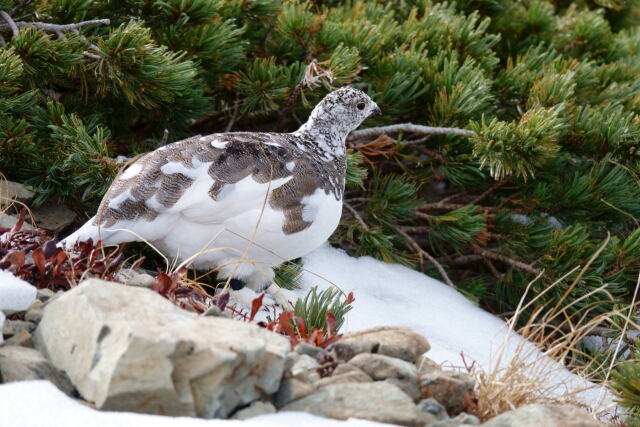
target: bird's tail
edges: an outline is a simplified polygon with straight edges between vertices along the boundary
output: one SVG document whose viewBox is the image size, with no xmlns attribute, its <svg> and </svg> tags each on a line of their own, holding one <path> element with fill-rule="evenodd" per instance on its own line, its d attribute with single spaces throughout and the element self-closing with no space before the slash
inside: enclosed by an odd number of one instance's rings
<svg viewBox="0 0 640 427">
<path fill-rule="evenodd" d="M 79 242 L 85 242 L 90 239 L 95 243 L 100 240 L 105 244 L 109 244 L 120 243 L 126 241 L 136 240 L 134 236 L 128 236 L 129 238 L 123 238 L 123 236 L 116 236 L 120 232 L 115 230 L 110 230 L 94 225 L 94 217 L 87 221 L 84 225 L 61 241 L 57 246 L 67 249 L 71 249 Z"/>
</svg>

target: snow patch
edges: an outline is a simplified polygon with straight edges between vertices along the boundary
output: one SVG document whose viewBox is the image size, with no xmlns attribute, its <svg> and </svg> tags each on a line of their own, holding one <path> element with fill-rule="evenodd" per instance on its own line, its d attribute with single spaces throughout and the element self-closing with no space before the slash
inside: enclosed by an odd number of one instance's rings
<svg viewBox="0 0 640 427">
<path fill-rule="evenodd" d="M 213 419 L 209 420 L 185 417 L 174 417 L 123 412 L 104 412 L 93 409 L 79 403 L 65 395 L 48 381 L 28 381 L 4 384 L 0 386 L 0 424 L 19 422 L 20 427 L 85 427 L 93 425 L 103 427 L 217 427 L 221 426 L 258 427 L 380 427 L 389 425 L 353 419 L 345 421 L 332 420 L 298 412 L 285 412 L 252 418 L 246 421 Z M 37 404 L 37 410 L 33 409 Z"/>
</svg>

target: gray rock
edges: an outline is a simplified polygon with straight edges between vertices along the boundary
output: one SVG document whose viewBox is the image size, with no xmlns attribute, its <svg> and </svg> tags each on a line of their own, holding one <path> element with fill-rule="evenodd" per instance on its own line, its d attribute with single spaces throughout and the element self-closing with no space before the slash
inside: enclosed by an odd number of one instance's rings
<svg viewBox="0 0 640 427">
<path fill-rule="evenodd" d="M 155 278 L 149 274 L 143 273 L 137 274 L 139 273 L 134 273 L 125 283 L 126 285 L 147 288 L 152 289 L 155 284 Z"/>
<path fill-rule="evenodd" d="M 555 406 L 532 404 L 524 406 L 512 411 L 501 414 L 489 420 L 482 425 L 488 427 L 540 427 L 544 426 L 563 427 L 597 427 L 604 426 L 585 411 L 579 408 L 570 406 Z"/>
<path fill-rule="evenodd" d="M 322 348 L 314 346 L 310 344 L 303 342 L 295 346 L 294 351 L 299 354 L 304 354 L 312 357 L 316 359 L 325 351 Z"/>
<path fill-rule="evenodd" d="M 468 405 L 472 400 L 475 384 L 475 380 L 468 375 L 458 372 L 446 372 L 435 372 L 424 376 L 419 379 L 419 387 L 423 398 L 432 398 L 444 405 L 449 415 L 454 416 L 466 410 Z"/>
<path fill-rule="evenodd" d="M 418 376 L 421 377 L 433 373 L 443 371 L 439 364 L 427 357 L 423 355 L 416 360 L 415 364 L 418 369 Z"/>
<path fill-rule="evenodd" d="M 35 323 L 29 321 L 17 320 L 6 320 L 3 325 L 2 334 L 6 337 L 10 337 L 16 335 L 21 332 L 25 331 L 29 333 L 33 331 L 37 327 Z"/>
<path fill-rule="evenodd" d="M 37 294 L 37 299 L 45 303 L 56 296 L 57 295 L 54 291 L 50 289 L 45 288 L 43 289 L 38 289 Z"/>
<path fill-rule="evenodd" d="M 335 384 L 324 387 L 312 394 L 292 402 L 284 407 L 281 411 L 302 411 L 325 417 L 344 420 L 352 417 L 381 422 L 409 426 L 415 426 L 421 424 L 418 410 L 412 399 L 396 386 L 385 382 L 375 383 L 341 384 Z"/>
<path fill-rule="evenodd" d="M 285 376 L 288 378 L 294 378 L 306 383 L 310 384 L 320 380 L 320 375 L 318 372 L 319 364 L 313 357 L 306 355 L 299 355 L 295 360 Z"/>
<path fill-rule="evenodd" d="M 465 413 L 461 413 L 453 418 L 438 421 L 434 423 L 426 425 L 428 427 L 462 427 L 480 425 L 481 423 L 479 419 L 476 416 Z M 537 427 L 543 427 L 542 425 Z"/>
<path fill-rule="evenodd" d="M 342 375 L 345 374 L 355 372 L 362 372 L 364 373 L 361 369 L 351 364 L 347 363 L 340 363 L 334 370 L 332 374 L 332 376 Z"/>
<path fill-rule="evenodd" d="M 0 208 L 9 205 L 14 201 L 17 201 L 28 204 L 34 197 L 34 193 L 32 187 L 23 184 L 10 181 L 4 181 L 0 181 Z"/>
<path fill-rule="evenodd" d="M 347 334 L 338 342 L 329 348 L 335 351 L 340 360 L 348 361 L 356 355 L 362 353 L 375 353 L 405 360 L 411 362 L 415 362 L 421 355 L 429 350 L 430 346 L 428 342 L 425 338 L 405 327 L 393 326 L 389 327 L 379 327 L 363 331 Z"/>
<path fill-rule="evenodd" d="M 254 417 L 264 415 L 276 413 L 276 409 L 272 404 L 268 402 L 256 401 L 247 407 L 240 410 L 235 413 L 231 418 L 234 419 L 243 420 Z"/>
<path fill-rule="evenodd" d="M 275 399 L 275 404 L 277 408 L 281 408 L 291 402 L 304 397 L 314 392 L 315 390 L 315 386 L 294 378 L 284 379 L 281 383 L 280 388 L 277 393 Z"/>
<path fill-rule="evenodd" d="M 223 315 L 222 310 L 217 306 L 213 305 L 203 313 L 203 316 L 222 317 Z"/>
<path fill-rule="evenodd" d="M 279 387 L 290 345 L 285 337 L 248 323 L 222 318 L 200 316 L 180 309 L 153 291 L 91 279 L 58 297 L 46 306 L 43 318 L 34 335 L 35 344 L 58 368 L 64 370 L 83 397 L 101 409 L 109 410 L 207 417 L 227 417 L 234 409 L 276 392 Z"/>
<path fill-rule="evenodd" d="M 0 227 L 7 228 L 13 228 L 20 218 L 16 215 L 12 215 L 0 212 Z M 30 221 L 26 220 L 25 221 L 22 226 L 21 230 L 32 230 L 33 226 L 31 225 Z"/>
<path fill-rule="evenodd" d="M 74 391 L 73 387 L 67 376 L 62 372 L 53 367 L 49 361 L 43 357 L 41 353 L 34 349 L 19 346 L 5 345 L 0 348 L 0 382 L 6 383 L 10 382 L 34 380 L 47 380 L 51 382 L 62 391 L 68 395 L 72 395 Z"/>
<path fill-rule="evenodd" d="M 44 303 L 37 298 L 27 310 L 25 314 L 25 320 L 31 322 L 36 323 L 36 324 L 40 322 L 43 316 L 44 308 Z"/>
<path fill-rule="evenodd" d="M 5 341 L 4 342 L 5 345 L 10 346 L 20 346 L 24 347 L 33 348 L 33 342 L 31 333 L 26 331 L 21 331 Z"/>
<path fill-rule="evenodd" d="M 32 213 L 35 218 L 35 221 L 38 227 L 48 230 L 54 233 L 60 232 L 73 223 L 76 217 L 75 213 L 64 205 L 50 201 L 39 207 L 32 209 Z"/>
<path fill-rule="evenodd" d="M 375 380 L 385 380 L 398 386 L 413 399 L 418 399 L 420 396 L 420 391 L 417 384 L 417 367 L 412 363 L 399 359 L 379 354 L 361 353 L 351 359 L 348 363 L 358 368 Z"/>
<path fill-rule="evenodd" d="M 449 417 L 444 406 L 434 399 L 430 398 L 421 400 L 418 404 L 418 407 L 422 412 L 430 414 L 434 416 L 436 420 L 441 420 L 448 419 Z"/>
<path fill-rule="evenodd" d="M 360 383 L 374 382 L 372 378 L 361 370 L 356 368 L 354 370 L 346 373 L 336 375 L 335 372 L 329 377 L 322 378 L 318 382 L 314 383 L 314 387 L 318 388 L 333 384 Z"/>
</svg>

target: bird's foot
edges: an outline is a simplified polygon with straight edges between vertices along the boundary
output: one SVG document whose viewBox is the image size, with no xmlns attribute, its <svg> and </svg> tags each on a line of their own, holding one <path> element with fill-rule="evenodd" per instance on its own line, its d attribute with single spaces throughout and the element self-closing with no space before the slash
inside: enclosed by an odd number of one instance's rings
<svg viewBox="0 0 640 427">
<path fill-rule="evenodd" d="M 284 290 L 274 283 L 271 283 L 266 289 L 267 294 L 272 296 L 276 303 L 280 306 L 283 311 L 293 311 L 294 308 L 286 294 Z"/>
</svg>

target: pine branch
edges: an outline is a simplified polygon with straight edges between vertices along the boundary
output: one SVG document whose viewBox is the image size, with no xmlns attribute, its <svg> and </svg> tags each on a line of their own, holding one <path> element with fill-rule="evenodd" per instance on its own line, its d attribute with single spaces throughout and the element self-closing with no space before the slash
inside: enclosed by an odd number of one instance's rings
<svg viewBox="0 0 640 427">
<path fill-rule="evenodd" d="M 356 130 L 349 135 L 349 139 L 353 140 L 354 139 L 373 137 L 383 134 L 412 133 L 427 135 L 449 135 L 470 136 L 475 134 L 475 132 L 469 130 L 457 128 L 434 127 L 428 126 L 418 125 L 410 123 L 402 123 L 404 124 L 399 124 Z"/>
<path fill-rule="evenodd" d="M 12 30 L 16 35 L 18 29 L 31 26 L 34 26 L 38 29 L 45 31 L 57 33 L 67 31 L 73 31 L 85 26 L 98 24 L 109 25 L 111 20 L 107 19 L 101 19 L 84 21 L 70 24 L 56 24 L 41 22 L 13 21 L 9 15 L 5 11 L 0 11 L 0 15 L 5 19 L 6 23 L 4 24 L 0 24 L 0 32 L 3 31 Z"/>
</svg>

